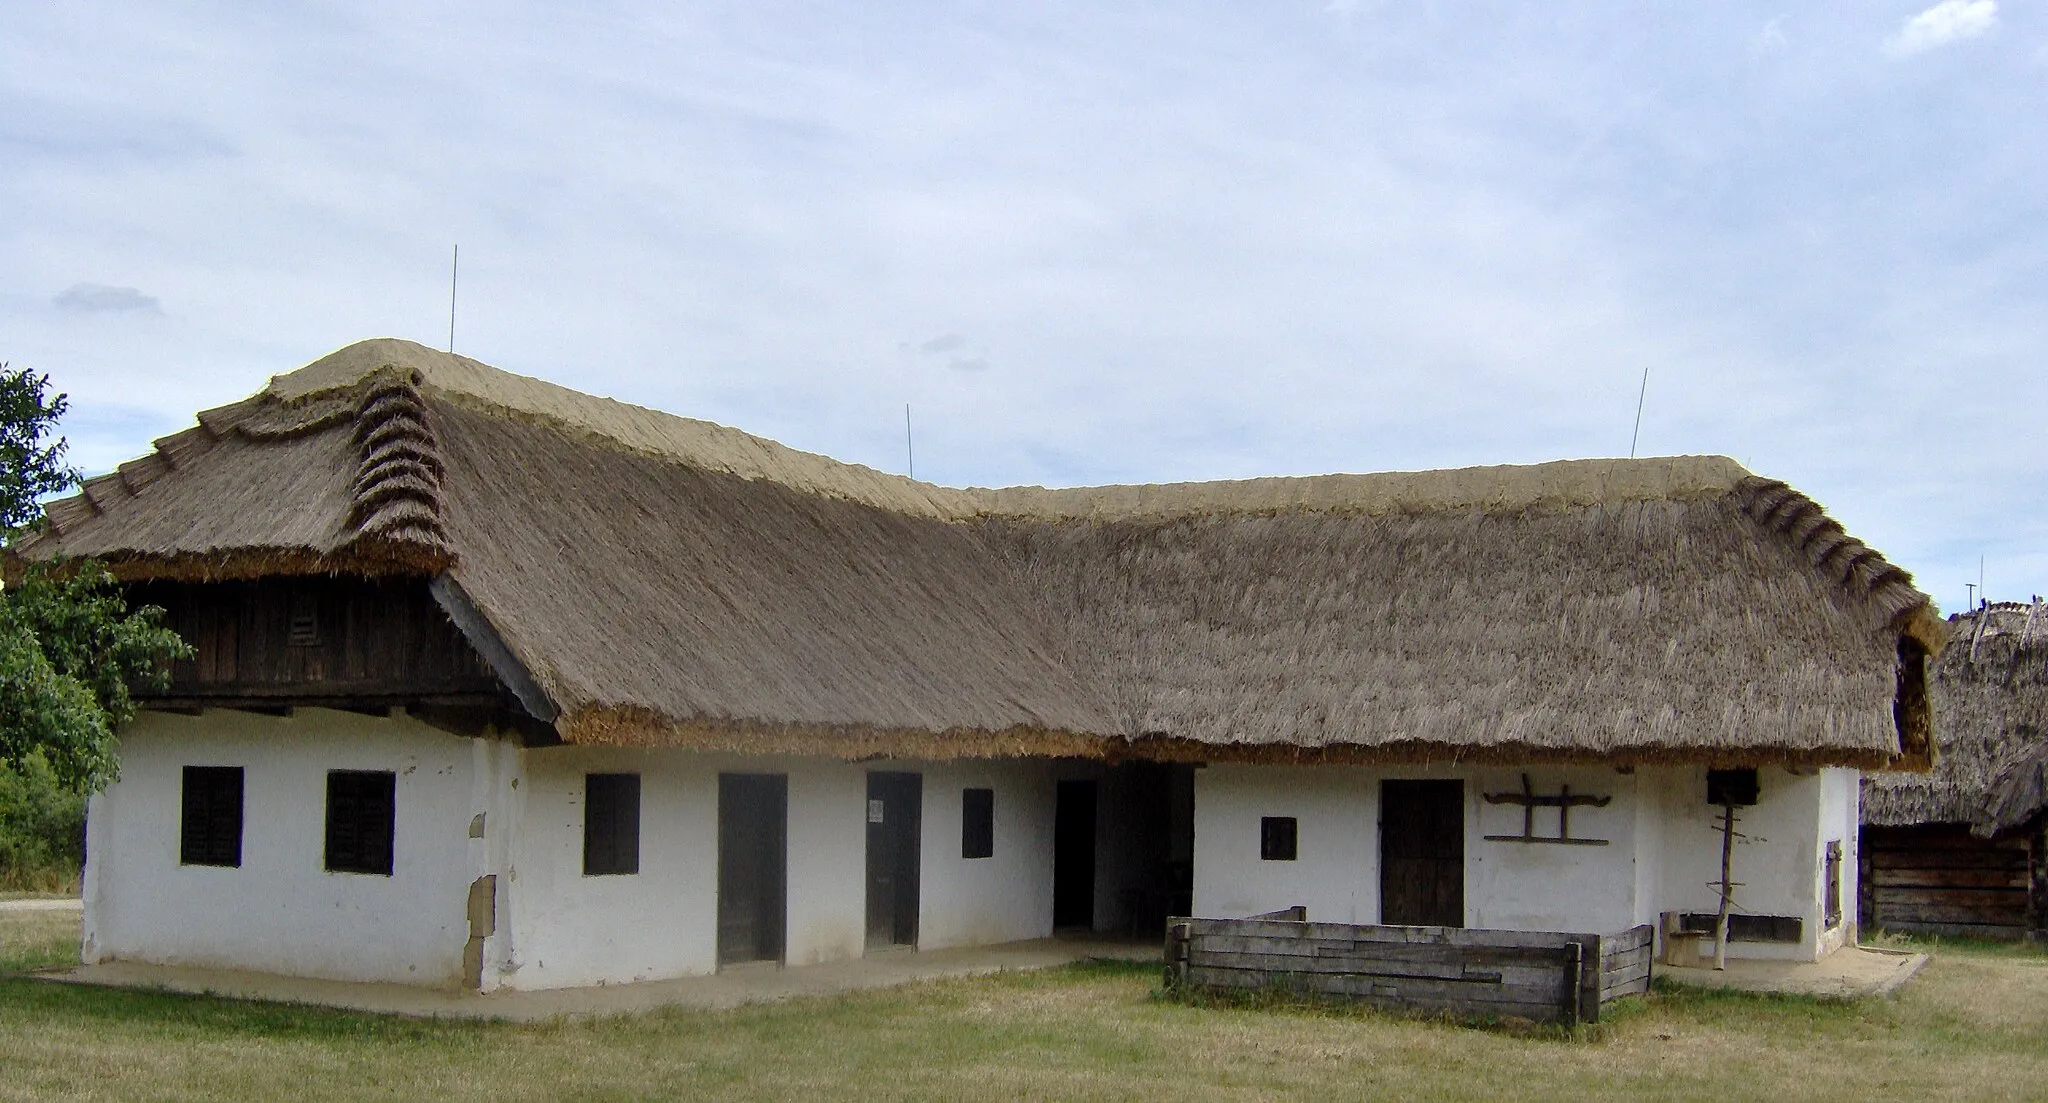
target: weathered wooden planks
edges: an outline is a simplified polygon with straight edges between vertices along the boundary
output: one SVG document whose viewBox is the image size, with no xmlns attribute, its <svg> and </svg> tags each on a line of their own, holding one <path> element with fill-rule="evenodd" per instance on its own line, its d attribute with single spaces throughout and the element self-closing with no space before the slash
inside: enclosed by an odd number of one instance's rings
<svg viewBox="0 0 2048 1103">
<path fill-rule="evenodd" d="M 2031 832 L 1993 840 L 1975 837 L 1960 825 L 1924 825 L 1910 828 L 1865 828 L 1863 835 L 1862 922 L 1869 927 L 1911 933 L 1994 938 L 2023 938 L 2041 925 L 2044 909 L 2037 836 Z"/>
<path fill-rule="evenodd" d="M 1552 932 L 1518 932 L 1436 927 L 1366 926 L 1257 918 L 1244 920 L 1176 919 L 1169 921 L 1165 952 L 1170 986 L 1230 990 L 1275 990 L 1356 1000 L 1382 1006 L 1465 1015 L 1508 1015 L 1566 1024 L 1597 1020 L 1602 1003 L 1648 989 L 1654 933 L 1647 924 L 1613 936 Z"/>
</svg>

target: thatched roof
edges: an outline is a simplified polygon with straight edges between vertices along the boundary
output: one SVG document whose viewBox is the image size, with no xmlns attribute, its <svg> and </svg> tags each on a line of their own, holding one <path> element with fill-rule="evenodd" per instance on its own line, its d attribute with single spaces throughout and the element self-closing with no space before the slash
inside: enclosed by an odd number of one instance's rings
<svg viewBox="0 0 2048 1103">
<path fill-rule="evenodd" d="M 2028 824 L 2048 805 L 2048 606 L 2000 603 L 1949 618 L 1951 643 L 1941 656 L 1931 688 L 1937 720 L 1938 763 L 1930 774 L 1869 776 L 1864 782 L 1863 821 L 1870 825 L 1965 824 L 1985 838 Z"/>
<path fill-rule="evenodd" d="M 1311 760 L 1451 758 L 1893 764 L 1904 754 L 1893 710 L 1901 635 L 1938 649 L 1941 626 L 1906 574 L 1846 534 L 1806 497 L 1720 457 L 1576 461 L 1521 467 L 1072 490 L 943 488 L 793 450 L 734 430 L 580 394 L 403 341 L 358 343 L 288 375 L 49 509 L 50 528 L 16 555 L 100 555 L 123 577 L 200 579 L 331 572 L 437 575 L 483 617 L 547 701 L 565 740 L 845 754 L 983 755 L 1021 753 Z M 1927 728 L 1924 702 L 1903 710 L 1909 740 Z"/>
</svg>

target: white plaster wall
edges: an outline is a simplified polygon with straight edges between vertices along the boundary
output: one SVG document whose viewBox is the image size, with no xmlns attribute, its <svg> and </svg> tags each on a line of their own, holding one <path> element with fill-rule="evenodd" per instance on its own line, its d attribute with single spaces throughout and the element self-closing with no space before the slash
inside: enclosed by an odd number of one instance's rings
<svg viewBox="0 0 2048 1103">
<path fill-rule="evenodd" d="M 1047 937 L 1052 934 L 1053 838 L 1056 772 L 1050 763 L 1021 760 L 963 760 L 944 763 L 902 765 L 924 774 L 919 949 L 988 944 Z M 994 849 L 987 859 L 962 859 L 962 789 L 987 787 L 994 791 Z"/>
<path fill-rule="evenodd" d="M 1608 839 L 1608 846 L 1567 846 L 1487 841 L 1484 834 L 1521 834 L 1521 806 L 1485 804 L 1482 793 L 1520 790 L 1521 770 L 1213 765 L 1196 773 L 1195 822 L 1195 912 L 1203 916 L 1236 917 L 1302 904 L 1315 921 L 1379 924 L 1379 782 L 1389 778 L 1456 778 L 1465 781 L 1465 924 L 1473 927 L 1604 932 L 1632 926 L 1637 892 L 1635 779 L 1608 768 L 1532 768 L 1529 772 L 1537 792 L 1554 793 L 1566 783 L 1577 793 L 1611 798 L 1608 807 L 1573 809 L 1572 832 L 1575 837 Z M 1259 857 L 1260 819 L 1266 816 L 1296 816 L 1299 835 L 1297 861 L 1265 861 Z M 1553 835 L 1558 829 L 1555 810 L 1537 810 L 1536 832 Z"/>
<path fill-rule="evenodd" d="M 716 970 L 718 779 L 720 772 L 782 774 L 788 776 L 786 963 L 800 965 L 860 955 L 864 936 L 865 775 L 861 767 L 830 760 L 701 754 L 684 751 L 557 747 L 529 751 L 521 830 L 514 843 L 513 880 L 518 942 L 509 985 L 531 989 L 625 982 L 712 973 Z M 582 869 L 584 776 L 593 772 L 638 772 L 641 776 L 640 864 L 637 875 L 584 876 Z"/>
<path fill-rule="evenodd" d="M 474 814 L 490 811 L 494 779 L 516 768 L 516 751 L 450 735 L 399 714 L 389 719 L 304 708 L 285 718 L 218 710 L 195 716 L 145 712 L 120 734 L 122 778 L 89 802 L 83 958 L 267 971 L 332 979 L 450 985 L 459 982 L 467 929 L 468 884 L 489 864 L 488 840 L 471 842 L 468 829 Z M 393 876 L 331 873 L 324 869 L 326 773 L 333 769 L 391 770 L 397 774 Z M 243 864 L 237 869 L 179 865 L 182 768 L 187 765 L 244 767 Z"/>
<path fill-rule="evenodd" d="M 1466 924 L 1471 927 L 1606 933 L 1657 920 L 1665 910 L 1710 912 L 1716 909 L 1720 840 L 1718 810 L 1706 805 L 1704 767 L 1645 767 L 1626 773 L 1604 767 L 1532 767 L 1527 771 L 1537 793 L 1555 793 L 1567 783 L 1575 793 L 1611 797 L 1607 807 L 1573 810 L 1572 836 L 1608 840 L 1608 846 L 1563 846 L 1487 840 L 1483 836 L 1520 834 L 1523 810 L 1512 804 L 1487 805 L 1482 794 L 1519 791 L 1522 769 L 1213 766 L 1197 771 L 1195 817 L 1195 912 L 1203 916 L 1236 917 L 1302 904 L 1316 921 L 1379 923 L 1378 783 L 1388 777 L 1455 777 L 1466 781 Z M 1802 917 L 1807 937 L 1801 944 L 1731 943 L 1730 954 L 1739 957 L 1811 959 L 1854 935 L 1852 923 L 1824 932 L 1822 885 L 1826 841 L 1841 840 L 1844 848 L 1844 910 L 1853 915 L 1858 784 L 1856 771 L 1832 769 L 1803 775 L 1768 766 L 1760 771 L 1760 803 L 1740 811 L 1734 863 L 1738 911 Z M 1295 816 L 1299 824 L 1299 858 L 1292 863 L 1260 860 L 1259 822 L 1262 816 Z M 1536 833 L 1555 834 L 1556 811 L 1537 810 Z"/>
<path fill-rule="evenodd" d="M 1478 820 L 1466 843 L 1466 924 L 1482 928 L 1606 933 L 1624 930 L 1636 923 L 1638 831 L 1637 777 L 1606 767 L 1532 767 L 1526 770 L 1478 770 L 1467 775 L 1467 800 Z M 1522 805 L 1485 803 L 1483 793 L 1519 792 L 1526 772 L 1535 793 L 1555 795 L 1567 784 L 1574 794 L 1610 798 L 1606 807 L 1574 807 L 1568 820 L 1573 838 L 1607 840 L 1605 847 L 1488 841 L 1484 835 L 1521 835 L 1524 828 Z M 1558 810 L 1538 807 L 1534 815 L 1534 833 L 1543 837 L 1558 834 Z"/>
<path fill-rule="evenodd" d="M 1796 774 L 1778 766 L 1759 767 L 1759 801 L 1756 806 L 1737 809 L 1736 838 L 1731 859 L 1735 911 L 1745 913 L 1802 917 L 1805 939 L 1799 944 L 1730 942 L 1728 953 L 1733 957 L 1812 961 L 1822 952 L 1822 900 L 1820 889 L 1824 806 L 1835 806 L 1825 814 L 1843 837 L 1846 860 L 1851 856 L 1855 834 L 1852 825 L 1855 771 L 1830 770 L 1815 774 Z M 1644 770 L 1645 784 L 1655 787 L 1664 822 L 1663 884 L 1653 911 L 1716 912 L 1721 848 L 1721 808 L 1706 804 L 1705 767 Z M 1847 898 L 1844 910 L 1853 909 L 1853 898 Z M 1845 875 L 1845 889 L 1855 881 Z"/>
<path fill-rule="evenodd" d="M 1822 931 L 1818 950 L 1823 954 L 1856 941 L 1859 875 L 1860 803 L 1860 771 L 1847 768 L 1826 768 L 1820 772 L 1820 830 L 1815 861 L 1821 877 L 1819 891 L 1822 895 L 1816 914 L 1825 912 L 1825 849 L 1828 842 L 1840 842 L 1842 855 L 1840 900 L 1843 919 L 1837 927 Z"/>
<path fill-rule="evenodd" d="M 807 965 L 862 956 L 865 942 L 866 775 L 871 769 L 923 774 L 919 948 L 991 943 L 1046 936 L 1051 930 L 1052 773 L 1049 764 L 1025 762 L 847 762 L 813 758 L 751 757 L 679 751 L 560 747 L 528 751 L 511 880 L 517 942 L 505 984 L 529 990 L 707 974 L 716 971 L 718 775 L 722 772 L 786 774 L 789 788 L 786 965 Z M 592 772 L 639 772 L 642 778 L 640 873 L 591 877 L 582 875 L 583 775 Z M 995 855 L 987 860 L 960 858 L 961 788 L 995 789 Z"/>
<path fill-rule="evenodd" d="M 1304 904 L 1312 920 L 1360 924 L 1378 923 L 1377 780 L 1383 774 L 1367 768 L 1331 766 L 1259 766 L 1215 764 L 1196 771 L 1194 822 L 1194 912 L 1203 917 L 1234 918 Z M 1290 862 L 1260 859 L 1260 819 L 1266 816 L 1295 816 L 1298 821 L 1298 860 Z"/>
</svg>

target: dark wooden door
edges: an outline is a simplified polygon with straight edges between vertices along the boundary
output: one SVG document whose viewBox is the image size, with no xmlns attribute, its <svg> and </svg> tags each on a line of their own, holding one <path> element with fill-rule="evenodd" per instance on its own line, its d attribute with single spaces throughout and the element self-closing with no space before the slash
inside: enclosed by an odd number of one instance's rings
<svg viewBox="0 0 2048 1103">
<path fill-rule="evenodd" d="M 866 943 L 869 948 L 917 944 L 920 883 L 921 777 L 918 773 L 874 772 L 867 774 Z"/>
<path fill-rule="evenodd" d="M 1392 925 L 1464 926 L 1463 880 L 1464 794 L 1461 780 L 1384 780 L 1381 787 L 1381 923 Z"/>
<path fill-rule="evenodd" d="M 781 959 L 785 949 L 787 775 L 721 774 L 719 780 L 719 824 L 717 957 L 720 963 Z"/>
<path fill-rule="evenodd" d="M 1093 926 L 1097 800 L 1097 782 L 1090 780 L 1057 782 L 1055 815 L 1053 908 L 1055 928 L 1088 927 Z"/>
</svg>

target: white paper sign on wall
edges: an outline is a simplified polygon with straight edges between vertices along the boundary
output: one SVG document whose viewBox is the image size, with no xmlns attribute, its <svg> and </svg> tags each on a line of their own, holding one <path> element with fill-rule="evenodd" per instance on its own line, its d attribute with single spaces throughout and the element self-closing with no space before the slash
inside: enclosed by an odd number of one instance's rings
<svg viewBox="0 0 2048 1103">
<path fill-rule="evenodd" d="M 867 821 L 871 824 L 881 824 L 885 822 L 885 801 L 871 798 L 868 802 Z"/>
</svg>

